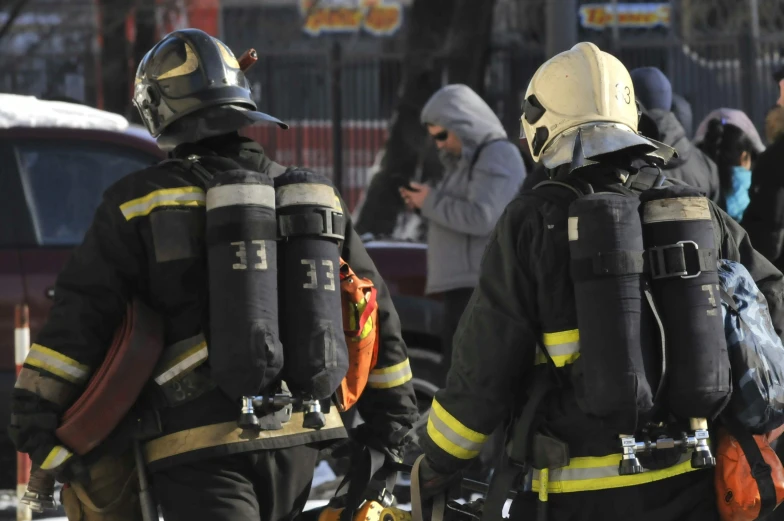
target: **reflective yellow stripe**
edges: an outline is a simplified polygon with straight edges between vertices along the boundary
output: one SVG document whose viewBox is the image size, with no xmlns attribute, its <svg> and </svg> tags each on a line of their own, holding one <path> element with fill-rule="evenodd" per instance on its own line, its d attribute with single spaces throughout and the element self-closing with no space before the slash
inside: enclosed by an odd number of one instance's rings
<svg viewBox="0 0 784 521">
<path fill-rule="evenodd" d="M 547 478 L 547 492 L 552 493 L 563 493 L 602 490 L 607 489 L 639 485 L 653 482 L 683 474 L 700 469 L 693 469 L 691 465 L 691 454 L 682 454 L 678 464 L 665 469 L 645 471 L 639 474 L 624 476 L 619 475 L 618 470 L 622 455 L 615 454 L 602 457 L 584 457 L 572 458 L 568 466 L 562 468 L 549 470 Z M 537 493 L 540 488 L 540 471 L 533 470 L 532 490 Z"/>
<path fill-rule="evenodd" d="M 159 385 L 163 385 L 188 371 L 192 370 L 203 363 L 208 357 L 208 350 L 206 342 L 203 335 L 197 335 L 197 336 L 177 343 L 167 348 L 158 367 L 155 372 L 155 382 Z"/>
<path fill-rule="evenodd" d="M 143 197 L 131 200 L 121 205 L 120 209 L 127 221 L 137 217 L 147 215 L 156 208 L 164 206 L 205 206 L 205 195 L 203 189 L 193 186 L 187 187 L 156 190 Z"/>
<path fill-rule="evenodd" d="M 544 487 L 539 486 L 538 495 L 539 501 L 544 502 L 548 502 L 548 497 L 549 489 L 548 491 L 549 475 L 549 469 L 546 468 L 539 471 L 539 483 L 543 483 Z"/>
<path fill-rule="evenodd" d="M 544 333 L 543 338 L 543 343 L 553 361 L 558 368 L 575 362 L 580 356 L 579 329 L 565 331 L 550 333 Z M 547 358 L 538 346 L 536 354 L 535 365 L 547 364 Z"/>
<path fill-rule="evenodd" d="M 60 353 L 39 344 L 33 344 L 24 363 L 30 366 L 39 368 L 49 372 L 75 384 L 80 384 L 86 381 L 90 373 L 90 368 Z"/>
<path fill-rule="evenodd" d="M 402 362 L 392 366 L 373 370 L 370 374 L 368 380 L 368 386 L 372 388 L 381 389 L 396 387 L 405 384 L 413 377 L 408 358 Z"/>
<path fill-rule="evenodd" d="M 366 321 L 366 322 L 361 333 L 360 334 L 360 340 L 364 340 L 370 334 L 373 329 L 373 319 L 371 315 Z M 361 311 L 364 312 L 364 309 Z"/>
<path fill-rule="evenodd" d="M 464 425 L 448 412 L 434 399 L 428 419 L 427 432 L 430 437 L 442 450 L 459 459 L 471 459 L 477 456 L 488 436 L 473 430 Z"/>
<path fill-rule="evenodd" d="M 349 315 L 349 329 L 353 331 L 358 328 L 358 319 L 364 312 L 367 306 L 367 301 L 364 297 L 359 303 L 351 303 L 349 304 L 355 308 Z M 364 326 L 358 338 L 354 338 L 351 340 L 358 341 L 363 340 L 369 335 L 373 328 L 373 320 L 371 315 L 366 321 Z"/>
<path fill-rule="evenodd" d="M 56 468 L 64 463 L 72 456 L 72 453 L 64 447 L 58 445 L 52 449 L 41 466 L 41 469 L 48 470 Z"/>
</svg>

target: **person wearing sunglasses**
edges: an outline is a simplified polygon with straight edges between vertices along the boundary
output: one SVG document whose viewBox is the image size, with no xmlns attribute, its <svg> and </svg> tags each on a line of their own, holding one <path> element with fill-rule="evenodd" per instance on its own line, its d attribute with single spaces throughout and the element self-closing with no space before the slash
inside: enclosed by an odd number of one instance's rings
<svg viewBox="0 0 784 521">
<path fill-rule="evenodd" d="M 430 295 L 440 294 L 446 307 L 442 335 L 444 375 L 450 364 L 452 337 L 478 279 L 481 256 L 489 236 L 504 208 L 516 193 L 525 175 L 525 169 L 519 149 L 509 141 L 500 120 L 480 96 L 466 85 L 452 84 L 442 88 L 431 97 L 421 112 L 421 120 L 436 147 L 444 167 L 444 177 L 434 186 L 412 182 L 409 187 L 400 187 L 400 194 L 407 206 L 421 211 L 422 217 L 428 221 L 428 269 L 426 293 Z"/>
<path fill-rule="evenodd" d="M 420 116 L 444 166 L 444 177 L 434 186 L 412 182 L 409 186 L 400 188 L 400 194 L 409 209 L 419 210 L 428 227 L 427 280 L 425 293 L 441 298 L 444 305 L 441 336 L 443 358 L 441 375 L 445 377 L 452 360 L 452 343 L 458 324 L 478 281 L 481 258 L 489 237 L 504 209 L 520 188 L 526 172 L 519 148 L 507 139 L 507 134 L 498 117 L 476 92 L 463 84 L 446 85 L 435 93 L 425 105 Z M 487 478 L 491 464 L 500 448 L 499 443 L 489 443 L 468 475 L 479 480 Z"/>
</svg>

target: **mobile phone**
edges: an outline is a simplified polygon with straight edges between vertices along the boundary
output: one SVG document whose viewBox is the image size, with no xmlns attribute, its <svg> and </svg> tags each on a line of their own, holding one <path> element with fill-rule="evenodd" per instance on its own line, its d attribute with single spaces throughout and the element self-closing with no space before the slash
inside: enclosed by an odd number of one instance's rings
<svg viewBox="0 0 784 521">
<path fill-rule="evenodd" d="M 400 175 L 394 175 L 393 178 L 398 186 L 410 191 L 415 192 L 419 192 L 420 190 L 411 186 L 410 184 L 410 180 Z"/>
</svg>

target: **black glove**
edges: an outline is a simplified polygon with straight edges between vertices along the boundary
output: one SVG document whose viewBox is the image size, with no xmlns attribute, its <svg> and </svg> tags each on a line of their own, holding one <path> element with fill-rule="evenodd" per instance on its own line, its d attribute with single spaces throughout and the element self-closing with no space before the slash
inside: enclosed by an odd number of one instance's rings
<svg viewBox="0 0 784 521">
<path fill-rule="evenodd" d="M 406 446 L 407 438 L 403 439 L 403 443 L 391 446 L 388 441 L 381 438 L 376 431 L 367 424 L 362 424 L 349 431 L 349 438 L 335 445 L 330 454 L 336 458 L 349 457 L 364 449 L 364 447 L 369 447 L 377 451 L 384 453 L 387 462 L 402 463 Z"/>
<path fill-rule="evenodd" d="M 55 431 L 58 425 L 58 415 L 53 412 L 38 412 L 34 413 L 19 412 L 12 414 L 11 423 L 8 428 L 8 435 L 18 451 L 28 454 L 33 464 L 39 469 L 56 446 L 63 446 L 56 436 Z M 73 454 L 64 463 L 52 469 L 47 469 L 59 482 L 64 483 L 76 480 L 84 482 L 89 479 L 89 473 L 85 465 L 77 455 Z"/>
<path fill-rule="evenodd" d="M 419 479 L 421 499 L 423 502 L 449 489 L 455 483 L 461 479 L 462 475 L 461 471 L 450 473 L 442 472 L 435 468 L 429 458 L 425 457 L 421 462 L 419 468 Z"/>
<path fill-rule="evenodd" d="M 85 486 L 89 485 L 91 478 L 88 466 L 87 465 L 82 458 L 74 454 L 66 462 L 55 469 L 53 471 L 58 482 L 63 483 L 79 482 L 81 484 Z"/>
<path fill-rule="evenodd" d="M 40 413 L 13 413 L 8 430 L 8 436 L 18 451 L 29 455 L 33 463 L 41 465 L 52 450 L 58 443 L 55 433 L 58 423 L 58 418 L 56 414 L 51 412 L 42 412 Z"/>
</svg>

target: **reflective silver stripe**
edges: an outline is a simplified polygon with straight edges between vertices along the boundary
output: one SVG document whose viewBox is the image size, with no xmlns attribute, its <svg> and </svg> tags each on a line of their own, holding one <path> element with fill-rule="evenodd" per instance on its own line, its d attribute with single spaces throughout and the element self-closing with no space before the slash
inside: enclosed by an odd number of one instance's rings
<svg viewBox="0 0 784 521">
<path fill-rule="evenodd" d="M 62 354 L 38 344 L 33 344 L 25 360 L 25 364 L 42 369 L 73 383 L 79 384 L 84 382 L 89 377 L 89 367 L 78 362 Z"/>
<path fill-rule="evenodd" d="M 336 211 L 342 211 L 339 200 L 332 187 L 324 184 L 299 183 L 279 187 L 276 191 L 276 202 L 278 208 L 297 205 L 316 205 L 330 207 Z"/>
<path fill-rule="evenodd" d="M 72 453 L 64 447 L 58 445 L 52 449 L 42 464 L 40 468 L 46 470 L 54 469 L 61 465 L 71 457 Z"/>
<path fill-rule="evenodd" d="M 711 220 L 708 200 L 704 197 L 685 197 L 683 198 L 660 199 L 647 202 L 644 205 L 643 218 L 643 223 L 648 224 L 653 223 L 670 221 L 699 220 Z"/>
<path fill-rule="evenodd" d="M 546 346 L 546 348 L 557 368 L 558 367 L 562 367 L 574 362 L 579 355 L 580 349 L 580 343 L 578 341 L 570 343 L 552 346 Z M 542 364 L 548 361 L 541 350 L 541 348 L 537 346 L 537 353 L 536 364 Z"/>
<path fill-rule="evenodd" d="M 579 237 L 578 228 L 578 217 L 568 217 L 568 241 L 577 241 Z"/>
<path fill-rule="evenodd" d="M 441 433 L 444 437 L 452 443 L 468 451 L 479 451 L 485 442 L 480 442 L 472 441 L 460 435 L 448 427 L 437 415 L 431 414 L 429 419 L 433 424 L 437 431 Z"/>
<path fill-rule="evenodd" d="M 568 364 L 574 363 L 579 356 L 580 349 L 579 334 L 579 329 L 545 333 L 544 332 L 542 342 L 553 360 L 554 364 L 558 367 L 563 367 Z M 535 364 L 543 364 L 547 363 L 547 358 L 538 346 L 535 360 Z"/>
<path fill-rule="evenodd" d="M 546 346 L 546 348 L 552 357 L 568 355 L 576 353 L 580 351 L 580 345 L 579 341 L 569 343 L 551 346 Z"/>
<path fill-rule="evenodd" d="M 432 403 L 427 425 L 427 434 L 437 446 L 450 455 L 459 459 L 470 459 L 477 456 L 481 447 L 486 440 L 488 436 L 470 429 L 453 416 L 434 399 Z"/>
<path fill-rule="evenodd" d="M 272 186 L 257 184 L 233 184 L 213 187 L 208 190 L 206 196 L 206 208 L 208 211 L 212 209 L 228 206 L 263 206 L 269 208 L 275 208 L 275 192 Z"/>
<path fill-rule="evenodd" d="M 147 215 L 156 208 L 162 206 L 203 206 L 205 201 L 205 196 L 204 192 L 200 187 L 188 187 L 165 189 L 157 190 L 143 197 L 132 200 L 125 203 L 120 206 L 120 210 L 128 221 L 136 217 Z"/>
<path fill-rule="evenodd" d="M 368 385 L 372 388 L 389 388 L 398 386 L 403 384 L 410 380 L 413 376 L 408 358 L 405 361 L 390 367 L 371 371 L 368 380 Z"/>
<path fill-rule="evenodd" d="M 194 337 L 180 341 L 165 349 L 164 353 L 155 371 L 155 382 L 159 385 L 163 385 L 177 377 L 193 369 L 205 361 L 208 357 L 208 349 L 204 335 L 200 334 Z"/>
</svg>

